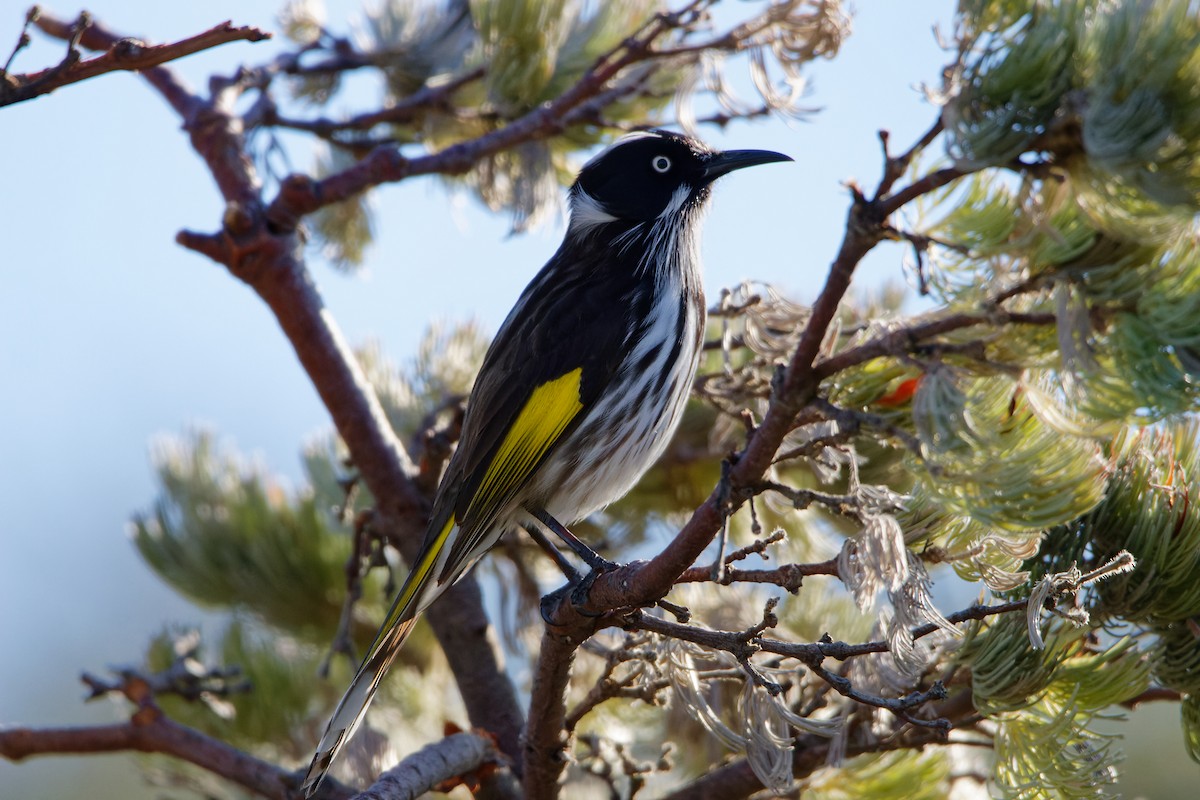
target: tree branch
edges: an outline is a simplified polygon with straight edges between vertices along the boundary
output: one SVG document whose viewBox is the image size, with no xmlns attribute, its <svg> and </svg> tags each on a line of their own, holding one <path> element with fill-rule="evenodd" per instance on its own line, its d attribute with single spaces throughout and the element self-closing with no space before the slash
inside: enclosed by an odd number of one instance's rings
<svg viewBox="0 0 1200 800">
<path fill-rule="evenodd" d="M 573 85 L 557 97 L 501 127 L 474 139 L 456 143 L 436 153 L 413 159 L 405 158 L 395 146 L 380 147 L 349 168 L 319 181 L 295 174 L 284 181 L 279 193 L 266 210 L 267 217 L 274 229 L 284 231 L 293 229 L 302 217 L 328 205 L 346 200 L 372 187 L 420 175 L 434 174 L 455 175 L 464 173 L 482 158 L 532 140 L 545 138 L 563 130 L 577 118 L 585 118 L 636 87 L 610 87 L 608 83 L 629 66 L 661 57 L 651 47 L 658 39 L 675 29 L 680 18 L 709 4 L 710 0 L 694 0 L 681 10 L 656 14 L 642 29 L 605 54 Z"/>
<path fill-rule="evenodd" d="M 351 131 L 365 132 L 377 126 L 387 124 L 405 124 L 413 121 L 429 109 L 447 105 L 454 93 L 465 85 L 482 79 L 486 73 L 485 67 L 477 67 L 442 83 L 425 87 L 385 108 L 375 111 L 358 114 L 343 120 L 335 120 L 325 117 L 308 120 L 292 119 L 280 115 L 273 104 L 257 123 L 266 126 L 275 126 L 308 132 L 322 138 L 329 139 L 338 132 Z"/>
<path fill-rule="evenodd" d="M 272 311 L 331 416 L 377 506 L 377 526 L 410 562 L 425 532 L 426 500 L 409 477 L 415 470 L 388 423 L 378 399 L 317 290 L 301 258 L 301 245 L 293 229 L 283 234 L 269 229 L 262 214 L 261 186 L 247 152 L 241 124 L 231 107 L 232 89 L 219 91 L 212 100 L 199 97 L 182 85 L 169 68 L 160 65 L 142 73 L 182 116 L 193 147 L 209 167 L 227 204 L 222 232 L 211 236 L 182 231 L 176 241 L 225 265 L 231 273 L 253 288 Z M 503 668 L 503 659 L 491 633 L 477 583 L 468 575 L 426 614 L 447 655 L 473 726 L 494 733 L 501 749 L 519 764 L 522 718 L 515 690 Z M 87 28 L 80 42 L 86 47 L 105 49 L 120 37 L 95 23 Z"/>
<path fill-rule="evenodd" d="M 736 758 L 719 767 L 714 768 L 692 782 L 664 796 L 662 800 L 709 800 L 714 797 L 723 800 L 736 800 L 750 797 L 764 788 L 746 758 Z M 844 756 L 850 758 L 866 753 L 884 752 L 910 748 L 917 749 L 942 741 L 944 737 L 940 731 L 929 729 L 910 729 L 885 739 L 869 742 L 850 742 L 846 744 Z M 792 765 L 794 777 L 800 779 L 807 777 L 817 770 L 827 765 L 831 745 L 828 738 L 811 735 L 796 738 L 793 748 Z"/>
<path fill-rule="evenodd" d="M 119 38 L 101 47 L 90 45 L 87 30 L 93 24 L 85 11 L 74 23 L 68 24 L 35 8 L 29 14 L 31 21 L 49 35 L 69 41 L 68 53 L 60 64 L 34 73 L 17 75 L 0 72 L 0 106 L 17 103 L 50 93 L 62 87 L 114 71 L 136 71 L 145 70 L 208 49 L 239 40 L 257 42 L 272 38 L 271 34 L 251 26 L 237 27 L 226 21 L 194 36 L 169 44 L 151 45 L 134 38 Z M 81 61 L 77 46 L 81 41 L 87 46 L 106 51 L 101 56 Z"/>
<path fill-rule="evenodd" d="M 297 776 L 170 719 L 155 707 L 149 706 L 138 710 L 128 722 L 102 726 L 31 729 L 27 728 L 0 729 L 0 754 L 12 762 L 40 755 L 91 754 L 130 751 L 167 754 L 193 764 L 227 779 L 260 796 L 277 800 L 287 800 L 292 797 L 298 782 Z"/>
<path fill-rule="evenodd" d="M 128 722 L 110 725 L 52 728 L 0 728 L 0 755 L 13 762 L 46 755 L 79 755 L 136 751 L 171 755 L 225 778 L 258 795 L 275 800 L 289 800 L 297 795 L 298 776 L 170 719 L 152 705 L 143 705 Z M 356 800 L 411 800 L 454 779 L 472 774 L 489 765 L 488 777 L 494 780 L 499 776 L 512 783 L 512 775 L 503 765 L 505 760 L 490 739 L 474 733 L 455 733 L 412 754 L 384 773 L 366 792 L 358 793 L 332 779 L 327 779 L 320 796 L 329 800 L 352 797 Z"/>
<path fill-rule="evenodd" d="M 563 635 L 548 624 L 543 634 L 532 687 L 527 727 L 524 738 L 524 769 L 523 782 L 525 800 L 553 800 L 558 797 L 559 781 L 568 760 L 566 753 L 569 742 L 566 717 L 566 690 L 578 647 L 593 631 L 573 630 Z"/>
<path fill-rule="evenodd" d="M 1055 324 L 1054 314 L 1036 314 L 1012 313 L 998 308 L 994 310 L 980 313 L 954 313 L 938 316 L 890 331 L 866 342 L 833 355 L 816 365 L 814 371 L 823 379 L 856 365 L 887 355 L 898 355 L 910 353 L 913 344 L 944 334 L 984 324 L 1019 324 L 1040 325 Z"/>
<path fill-rule="evenodd" d="M 369 789 L 354 796 L 351 800 L 412 800 L 434 790 L 447 791 L 446 783 L 491 766 L 490 773 L 502 772 L 511 780 L 511 773 L 501 765 L 505 760 L 490 740 L 477 734 L 464 732 L 450 735 L 411 754 L 394 767 L 383 773 Z"/>
</svg>

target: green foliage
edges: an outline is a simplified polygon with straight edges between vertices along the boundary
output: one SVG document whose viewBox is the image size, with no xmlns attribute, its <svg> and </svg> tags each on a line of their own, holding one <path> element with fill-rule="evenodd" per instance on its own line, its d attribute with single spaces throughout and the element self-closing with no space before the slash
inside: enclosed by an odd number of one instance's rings
<svg viewBox="0 0 1200 800">
<path fill-rule="evenodd" d="M 1154 673 L 1157 680 L 1164 686 L 1175 689 L 1188 696 L 1200 696 L 1200 642 L 1194 622 L 1178 622 L 1160 626 L 1157 631 L 1158 639 L 1154 662 Z"/>
<path fill-rule="evenodd" d="M 984 169 L 944 197 L 945 214 L 927 230 L 951 248 L 934 252 L 938 267 L 930 282 L 949 305 L 969 308 L 1002 288 L 1037 279 L 1051 289 L 1028 309 L 1057 315 L 1059 340 L 1056 349 L 1035 341 L 1032 352 L 1058 358 L 1041 366 L 1059 404 L 1076 408 L 1081 426 L 1095 430 L 1110 423 L 1160 419 L 1195 407 L 1197 381 L 1195 284 L 1200 264 L 1194 238 L 1194 215 L 1200 207 L 1197 155 L 1200 151 L 1200 108 L 1194 93 L 1200 78 L 1200 19 L 1191 3 L 1175 0 L 1147 5 L 1130 0 L 1101 4 L 1072 0 L 1065 2 L 963 3 L 960 8 L 962 71 L 948 88 L 951 94 L 943 115 L 951 154 L 961 166 L 1012 166 L 1016 157 L 1041 160 L 1046 171 L 1025 174 L 1019 182 L 997 169 Z"/>
<path fill-rule="evenodd" d="M 251 614 L 266 624 L 293 631 L 316 642 L 327 638 L 338 622 L 338 599 L 344 591 L 344 566 L 350 552 L 347 537 L 335 534 L 328 510 L 317 506 L 312 492 L 304 491 L 289 499 L 279 482 L 235 455 L 218 447 L 210 433 L 196 431 L 186 439 L 163 438 L 155 449 L 154 462 L 162 493 L 151 514 L 133 520 L 133 540 L 143 558 L 167 583 L 200 605 Z"/>
<path fill-rule="evenodd" d="M 1152 625 L 1177 623 L 1200 613 L 1200 517 L 1192 499 L 1200 495 L 1200 462 L 1195 445 L 1200 429 L 1200 424 L 1194 419 L 1143 432 L 1131 430 L 1112 443 L 1113 455 L 1103 501 L 1083 517 L 1050 531 L 1041 557 L 1033 566 L 1036 576 L 1066 569 L 1073 561 L 1098 563 L 1125 549 L 1138 561 L 1134 571 L 1103 581 L 1092 588 L 1089 611 L 1102 617 Z"/>
<path fill-rule="evenodd" d="M 812 800 L 857 800 L 862 797 L 877 800 L 940 800 L 946 797 L 950 789 L 951 765 L 945 753 L 929 750 L 886 753 L 859 757 L 846 762 L 841 770 L 827 772 L 823 779 L 812 782 L 803 792 L 803 796 Z"/>
<path fill-rule="evenodd" d="M 1142 191 L 1151 201 L 1164 205 L 1187 205 L 1194 211 L 1200 198 L 1200 104 L 1196 104 L 1196 87 L 1200 82 L 1200 16 L 1190 0 L 1161 0 L 1150 5 L 1126 1 L 1087 16 L 1080 49 L 1078 84 L 1086 93 L 1087 101 L 1082 111 L 1083 137 L 1088 167 L 1100 173 L 1105 181 Z"/>
<path fill-rule="evenodd" d="M 1117 775 L 1114 765 L 1119 758 L 1113 738 L 1100 736 L 1089 729 L 1092 717 L 1071 703 L 1057 703 L 1047 695 L 1043 700 L 1017 714 L 1002 719 L 994 742 L 995 764 L 993 775 L 997 796 L 1010 800 L 1065 800 L 1069 798 L 1099 798 L 1111 796 L 1108 791 L 1116 782 Z"/>
<path fill-rule="evenodd" d="M 1010 614 L 987 626 L 977 626 L 959 651 L 958 658 L 971 665 L 974 706 L 984 713 L 993 715 L 1025 708 L 1043 695 L 1062 661 L 1081 652 L 1086 633 L 1082 630 L 1056 624 L 1045 637 L 1046 647 L 1036 650 L 1029 640 L 1024 619 Z"/>
<path fill-rule="evenodd" d="M 573 14 L 566 14 L 567 0 L 551 0 L 545 3 L 534 0 L 476 0 L 470 5 L 483 49 L 483 55 L 492 65 L 485 82 L 490 100 L 502 108 L 508 106 L 527 108 L 543 96 L 555 72 L 559 53 L 568 38 Z"/>
<path fill-rule="evenodd" d="M 373 220 L 371 216 L 369 194 L 359 194 L 341 202 L 324 206 L 310 217 L 314 233 L 321 246 L 321 254 L 336 267 L 343 270 L 350 270 L 361 267 L 367 249 L 374 239 Z M 352 165 L 353 161 L 344 150 L 331 149 L 318 156 L 314 171 L 318 179 L 338 172 Z"/>
<path fill-rule="evenodd" d="M 1200 278 L 1200 255 L 1190 229 L 1179 229 L 1133 240 L 1105 231 L 1113 226 L 1093 214 L 1076 190 L 1049 182 L 1026 183 L 1018 197 L 1001 176 L 983 172 L 970 180 L 963 205 L 952 208 L 929 230 L 958 249 L 940 256 L 932 284 L 949 304 L 969 308 L 978 304 L 983 293 L 1037 278 L 1055 289 L 1029 302 L 1027 311 L 1055 314 L 1058 325 L 1057 343 L 1039 332 L 1014 330 L 994 347 L 997 356 L 1025 368 L 1040 367 L 1041 381 L 1052 386 L 1059 405 L 1073 406 L 1084 429 L 1096 430 L 1110 422 L 1158 419 L 1190 409 L 1197 402 L 1196 291 L 1188 291 Z"/>
<path fill-rule="evenodd" d="M 1104 470 L 1096 444 L 1087 438 L 1065 436 L 1038 416 L 1022 396 L 1018 384 L 1005 376 L 977 377 L 958 375 L 944 368 L 926 374 L 913 400 L 913 418 L 925 452 L 922 492 L 948 510 L 1002 530 L 1015 531 L 1043 528 L 1077 517 L 1099 502 L 1104 484 Z"/>
<path fill-rule="evenodd" d="M 1166 206 L 1187 205 L 1194 211 L 1200 198 L 1200 110 L 1193 95 L 1200 76 L 1200 20 L 1189 0 L 1165 0 L 1148 5 L 1132 0 L 1110 3 L 1069 0 L 1055 3 L 1030 0 L 1023 3 L 964 3 L 959 7 L 965 58 L 944 118 L 951 137 L 951 153 L 962 165 L 1002 165 L 1028 150 L 1059 148 L 1065 127 L 1078 123 L 1082 146 L 1073 170 L 1077 178 L 1119 205 L 1127 189 L 1141 194 L 1151 202 Z"/>
<path fill-rule="evenodd" d="M 1195 695 L 1188 695 L 1183 698 L 1181 705 L 1181 719 L 1186 749 L 1192 760 L 1200 764 L 1200 699 Z"/>
<path fill-rule="evenodd" d="M 315 693 L 319 651 L 285 636 L 267 635 L 235 617 L 222 633 L 215 660 L 222 664 L 236 665 L 252 688 L 249 692 L 233 694 L 214 703 L 198 704 L 170 695 L 161 696 L 159 703 L 171 718 L 204 731 L 236 746 L 270 754 L 275 758 L 300 759 L 311 744 L 312 699 Z M 165 631 L 152 639 L 146 657 L 146 668 L 153 672 L 166 670 L 175 658 L 174 635 Z"/>
<path fill-rule="evenodd" d="M 1099 650 L 1088 642 L 1087 631 L 1058 620 L 1050 622 L 1043 650 L 1032 647 L 1022 619 L 1008 616 L 986 626 L 977 626 L 957 656 L 971 668 L 975 707 L 997 723 L 995 781 L 1002 797 L 1024 800 L 1105 796 L 1104 788 L 1116 781 L 1115 765 L 1121 757 L 1112 739 L 1092 732 L 1094 720 L 1102 710 L 1139 694 L 1149 686 L 1150 663 L 1133 638 L 1122 638 Z"/>
<path fill-rule="evenodd" d="M 992 5 L 982 11 L 983 18 L 974 20 L 987 26 L 972 43 L 972 53 L 962 68 L 960 90 L 946 107 L 944 118 L 951 137 L 951 153 L 959 163 L 975 166 L 1004 164 L 1029 148 L 1034 138 L 1044 133 L 1069 87 L 1080 4 L 1068 2 L 1055 5 L 1036 3 L 1026 13 L 1015 14 L 1015 3 L 991 12 Z"/>
</svg>

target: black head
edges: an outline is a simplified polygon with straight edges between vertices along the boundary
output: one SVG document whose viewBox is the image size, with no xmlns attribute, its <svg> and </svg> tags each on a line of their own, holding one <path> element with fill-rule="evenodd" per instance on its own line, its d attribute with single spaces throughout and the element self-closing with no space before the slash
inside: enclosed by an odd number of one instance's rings
<svg viewBox="0 0 1200 800">
<path fill-rule="evenodd" d="M 679 134 L 658 129 L 626 136 L 584 165 L 571 191 L 573 215 L 589 215 L 588 222 L 613 221 L 604 217 L 638 222 L 653 220 L 669 210 L 678 212 L 701 203 L 707 198 L 709 185 L 717 178 L 734 170 L 758 164 L 792 160 L 787 156 L 770 151 L 746 150 L 718 152 L 698 140 Z"/>
</svg>

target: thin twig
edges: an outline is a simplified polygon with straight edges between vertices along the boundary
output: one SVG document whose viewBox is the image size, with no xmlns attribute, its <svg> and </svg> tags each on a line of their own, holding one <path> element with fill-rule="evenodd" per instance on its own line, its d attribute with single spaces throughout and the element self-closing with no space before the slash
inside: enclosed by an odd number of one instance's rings
<svg viewBox="0 0 1200 800">
<path fill-rule="evenodd" d="M 21 75 L 6 74 L 7 80 L 0 82 L 0 106 L 16 103 L 52 92 L 62 87 L 114 71 L 136 71 L 145 70 L 205 50 L 235 41 L 259 42 L 271 38 L 271 34 L 253 26 L 233 26 L 229 20 L 196 35 L 170 44 L 151 45 L 133 38 L 121 38 L 110 44 L 102 55 L 86 60 L 79 60 L 77 50 L 72 47 L 64 61 L 58 65 L 33 73 Z M 50 35 L 60 38 L 72 38 L 56 18 L 40 13 L 34 16 L 33 23 Z M 90 20 L 85 20 L 81 28 L 90 27 Z M 83 29 L 74 38 L 77 42 L 83 35 Z"/>
</svg>

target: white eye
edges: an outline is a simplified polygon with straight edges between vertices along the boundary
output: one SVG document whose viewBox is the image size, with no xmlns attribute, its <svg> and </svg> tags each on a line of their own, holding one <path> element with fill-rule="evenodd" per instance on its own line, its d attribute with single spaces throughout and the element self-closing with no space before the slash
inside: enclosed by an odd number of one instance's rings
<svg viewBox="0 0 1200 800">
<path fill-rule="evenodd" d="M 669 171 L 672 165 L 671 159 L 663 155 L 658 155 L 653 158 L 651 162 L 652 169 L 661 174 Z"/>
</svg>

